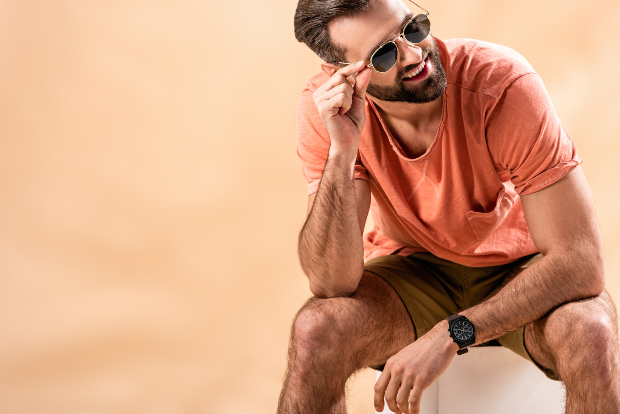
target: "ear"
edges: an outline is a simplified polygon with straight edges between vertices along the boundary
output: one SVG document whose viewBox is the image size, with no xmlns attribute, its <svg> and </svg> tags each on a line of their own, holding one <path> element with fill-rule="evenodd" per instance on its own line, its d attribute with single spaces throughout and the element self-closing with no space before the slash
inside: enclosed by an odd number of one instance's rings
<svg viewBox="0 0 620 414">
<path fill-rule="evenodd" d="M 330 77 L 337 71 L 339 70 L 339 67 L 329 63 L 322 63 L 321 65 L 321 69 Z"/>
</svg>

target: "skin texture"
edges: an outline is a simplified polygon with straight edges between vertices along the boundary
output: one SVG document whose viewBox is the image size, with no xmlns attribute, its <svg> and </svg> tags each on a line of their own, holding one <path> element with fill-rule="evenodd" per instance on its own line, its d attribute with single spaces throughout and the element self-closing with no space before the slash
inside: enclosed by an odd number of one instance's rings
<svg viewBox="0 0 620 414">
<path fill-rule="evenodd" d="M 446 370 L 458 350 L 447 331 L 447 321 L 442 321 L 417 341 L 414 329 L 401 301 L 389 285 L 377 276 L 363 271 L 362 230 L 367 217 L 370 201 L 369 184 L 364 180 L 354 180 L 353 170 L 363 119 L 363 99 L 368 82 L 379 85 L 393 85 L 402 69 L 420 62 L 424 45 L 417 47 L 398 40 L 399 61 L 390 71 L 381 74 L 364 67 L 361 62 L 341 69 L 324 63 L 323 69 L 332 78 L 315 92 L 314 101 L 333 142 L 318 192 L 308 198 L 308 219 L 299 237 L 299 257 L 314 295 L 299 312 L 293 325 L 287 373 L 280 399 L 278 413 L 345 413 L 345 381 L 357 370 L 385 362 L 385 368 L 375 387 L 374 405 L 381 412 L 385 402 L 394 413 L 418 413 L 422 392 Z M 491 298 L 462 312 L 476 326 L 476 345 L 525 325 L 525 346 L 535 361 L 557 374 L 564 382 L 567 390 L 566 413 L 620 413 L 620 368 L 616 308 L 604 288 L 603 244 L 589 187 L 580 167 L 576 167 L 562 179 L 547 188 L 520 198 L 533 241 L 543 257 L 510 280 Z M 330 33 L 347 52 L 347 62 L 361 60 L 400 28 L 408 10 L 398 0 L 374 0 L 367 12 L 332 22 Z M 436 133 L 441 98 L 425 104 L 380 101 L 371 96 L 377 103 L 390 129 L 408 152 L 423 149 L 426 141 Z M 419 142 L 407 142 L 406 136 L 416 136 Z"/>
<path fill-rule="evenodd" d="M 365 121 L 364 102 L 369 76 L 368 67 L 359 73 L 353 87 L 346 78 L 364 67 L 360 64 L 354 64 L 346 67 L 333 74 L 332 78 L 314 93 L 315 103 L 330 135 L 332 142 L 324 173 L 325 180 L 318 190 L 316 197 L 317 201 L 303 227 L 299 237 L 298 251 L 302 268 L 309 278 L 311 291 L 317 297 L 342 296 L 354 293 L 363 272 L 363 252 L 362 235 L 363 223 L 359 221 L 356 208 L 358 199 L 354 182 L 354 165 L 361 132 Z M 366 210 L 366 216 L 370 204 L 368 198 Z"/>
</svg>

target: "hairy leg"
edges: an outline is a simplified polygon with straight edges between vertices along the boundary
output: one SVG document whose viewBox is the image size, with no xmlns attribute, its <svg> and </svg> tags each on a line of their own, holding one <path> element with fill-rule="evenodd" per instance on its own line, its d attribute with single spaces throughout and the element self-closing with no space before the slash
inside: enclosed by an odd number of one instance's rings
<svg viewBox="0 0 620 414">
<path fill-rule="evenodd" d="M 568 303 L 558 307 L 540 319 L 527 325 L 525 329 L 525 345 L 533 359 L 545 367 L 553 370 L 564 382 L 567 394 L 566 399 L 566 414 L 620 413 L 620 352 L 618 340 L 618 322 L 616 309 L 608 293 L 604 291 L 601 295 L 583 300 Z"/>
<path fill-rule="evenodd" d="M 324 413 L 341 414 L 346 412 L 345 399 L 345 387 L 347 379 L 356 371 L 364 367 L 381 365 L 390 357 L 415 340 L 415 330 L 405 307 L 392 287 L 380 277 L 365 271 L 357 290 L 352 296 L 326 299 L 310 298 L 298 313 L 293 324 L 288 356 L 288 366 L 279 402 L 278 414 Z"/>
</svg>

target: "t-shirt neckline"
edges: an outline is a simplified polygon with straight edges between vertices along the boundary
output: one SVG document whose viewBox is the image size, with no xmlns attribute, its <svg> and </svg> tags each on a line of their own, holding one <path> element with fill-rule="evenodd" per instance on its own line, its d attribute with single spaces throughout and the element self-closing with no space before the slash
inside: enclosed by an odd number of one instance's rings
<svg viewBox="0 0 620 414">
<path fill-rule="evenodd" d="M 447 87 L 443 94 L 442 111 L 439 127 L 431 144 L 425 153 L 416 158 L 409 158 L 396 139 L 392 136 L 391 132 L 385 123 L 373 101 L 367 97 L 375 115 L 379 121 L 388 138 L 389 141 L 393 149 L 398 156 L 404 160 L 410 162 L 419 162 L 427 159 L 441 136 L 443 130 L 446 117 L 448 96 L 447 96 Z"/>
</svg>

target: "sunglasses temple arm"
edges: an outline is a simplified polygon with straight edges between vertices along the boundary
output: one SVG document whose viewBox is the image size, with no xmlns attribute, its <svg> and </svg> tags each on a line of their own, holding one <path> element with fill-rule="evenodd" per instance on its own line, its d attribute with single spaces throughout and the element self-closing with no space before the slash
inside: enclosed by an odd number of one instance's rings
<svg viewBox="0 0 620 414">
<path fill-rule="evenodd" d="M 336 63 L 344 65 L 350 65 L 353 63 L 341 62 L 336 62 Z M 373 67 L 372 63 L 370 63 L 365 66 L 367 67 Z"/>
<path fill-rule="evenodd" d="M 420 6 L 412 0 L 408 0 L 412 3 L 421 9 L 425 11 L 427 16 L 430 15 L 430 11 L 429 13 L 427 10 Z"/>
</svg>

